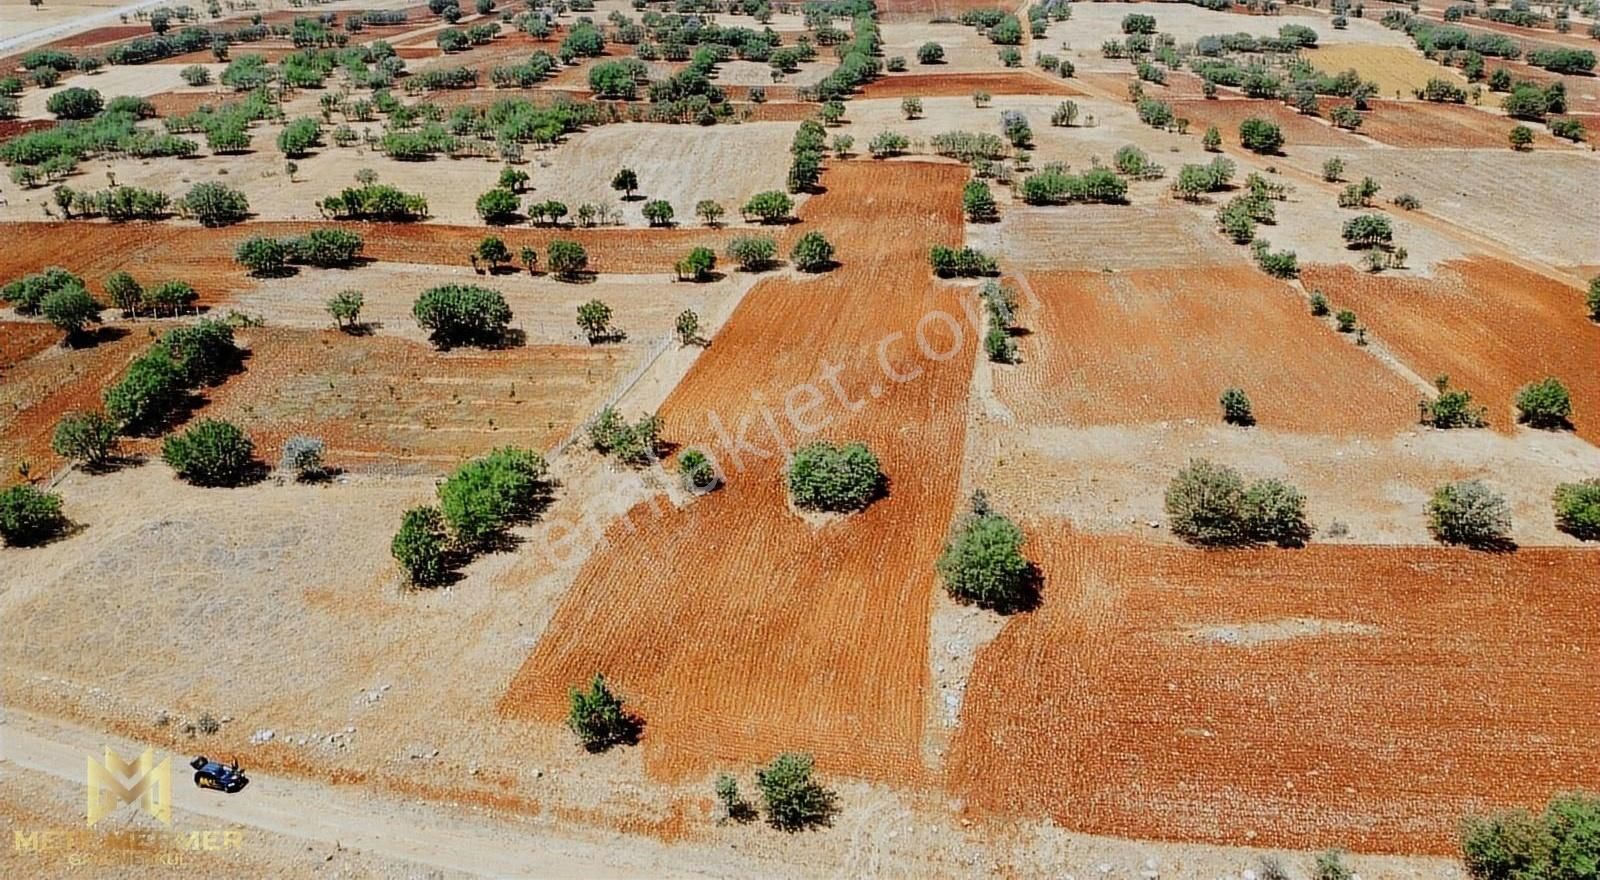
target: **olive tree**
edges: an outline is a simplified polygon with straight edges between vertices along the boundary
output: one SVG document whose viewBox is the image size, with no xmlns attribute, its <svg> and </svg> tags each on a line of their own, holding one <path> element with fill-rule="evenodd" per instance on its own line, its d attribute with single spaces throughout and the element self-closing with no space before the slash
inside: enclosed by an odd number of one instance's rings
<svg viewBox="0 0 1600 880">
<path fill-rule="evenodd" d="M 90 323 L 99 323 L 102 307 L 93 298 L 85 288 L 79 285 L 68 285 L 47 294 L 40 303 L 40 313 L 56 327 L 64 332 L 66 345 L 76 345 L 84 339 L 84 331 Z"/>
<path fill-rule="evenodd" d="M 720 219 L 725 213 L 724 207 L 716 201 L 707 199 L 697 202 L 695 209 L 696 215 L 708 226 L 714 227 L 719 225 Z"/>
<path fill-rule="evenodd" d="M 848 512 L 864 509 L 885 491 L 888 483 L 878 459 L 864 444 L 858 442 L 841 445 L 818 441 L 797 449 L 790 462 L 787 477 L 791 499 L 797 508 L 817 511 Z"/>
<path fill-rule="evenodd" d="M 512 314 L 503 297 L 498 291 L 470 285 L 449 284 L 427 289 L 413 304 L 413 315 L 423 329 L 430 331 L 430 338 L 440 349 L 461 345 L 494 346 L 502 342 Z"/>
<path fill-rule="evenodd" d="M 415 586 L 434 586 L 446 580 L 448 568 L 447 539 L 442 515 L 438 508 L 424 506 L 410 509 L 404 513 L 400 527 L 391 542 L 391 554 L 401 566 L 408 582 Z"/>
<path fill-rule="evenodd" d="M 563 280 L 570 280 L 581 277 L 588 270 L 588 257 L 585 249 L 580 243 L 564 240 L 552 240 L 547 247 L 547 259 L 546 264 L 556 277 Z"/>
<path fill-rule="evenodd" d="M 577 324 L 584 333 L 591 345 L 607 338 L 613 332 L 611 327 L 612 311 L 610 307 L 598 299 L 594 299 L 577 306 Z"/>
<path fill-rule="evenodd" d="M 364 304 L 363 294 L 358 290 L 348 289 L 338 293 L 326 303 L 326 308 L 330 315 L 334 318 L 339 329 L 349 332 L 358 327 L 360 313 Z"/>
<path fill-rule="evenodd" d="M 1526 386 L 1518 391 L 1515 403 L 1519 422 L 1541 429 L 1557 429 L 1570 427 L 1572 411 L 1571 398 L 1568 389 L 1556 378 L 1549 377 Z"/>
<path fill-rule="evenodd" d="M 804 272 L 818 272 L 825 271 L 834 265 L 834 247 L 820 232 L 810 231 L 801 236 L 792 248 L 790 256 L 791 261 L 796 268 Z"/>
<path fill-rule="evenodd" d="M 1259 117 L 1251 117 L 1240 123 L 1239 131 L 1240 143 L 1247 149 L 1259 154 L 1269 154 L 1278 153 L 1284 142 L 1284 137 L 1279 126 Z"/>
<path fill-rule="evenodd" d="M 240 428 L 227 421 L 204 419 L 182 433 L 168 437 L 162 444 L 162 459 L 185 481 L 198 486 L 233 486 L 245 481 L 255 465 L 253 444 Z"/>
<path fill-rule="evenodd" d="M 669 202 L 659 199 L 654 199 L 646 202 L 642 207 L 642 214 L 650 226 L 655 227 L 667 226 L 671 225 L 674 215 L 674 210 Z"/>
<path fill-rule="evenodd" d="M 1220 404 L 1225 422 L 1229 424 L 1248 427 L 1256 424 L 1251 403 L 1243 389 L 1232 387 L 1224 390 L 1220 398 Z"/>
<path fill-rule="evenodd" d="M 460 548 L 481 548 L 496 542 L 512 524 L 525 520 L 549 499 L 551 488 L 548 478 L 548 465 L 542 456 L 533 451 L 505 446 L 465 462 L 447 477 L 437 490 L 442 515 L 450 530 L 454 543 Z"/>
<path fill-rule="evenodd" d="M 774 828 L 789 832 L 827 825 L 837 811 L 837 796 L 813 778 L 814 762 L 810 755 L 794 753 L 779 754 L 771 764 L 757 771 L 757 786 L 761 793 L 768 822 Z"/>
<path fill-rule="evenodd" d="M 990 510 L 980 492 L 972 511 L 961 522 L 936 563 L 936 568 L 952 598 L 1004 613 L 1031 608 L 1037 599 L 1036 574 L 1032 565 L 1020 552 L 1024 539 L 1020 528 L 1009 518 Z"/>
<path fill-rule="evenodd" d="M 620 744 L 631 744 L 638 739 L 640 721 L 625 709 L 624 701 L 611 690 L 603 675 L 596 673 L 587 689 L 569 688 L 569 708 L 567 724 L 588 752 L 601 752 Z"/>
<path fill-rule="evenodd" d="M 214 228 L 240 223 L 250 215 L 248 201 L 243 192 L 219 183 L 207 181 L 194 185 L 178 203 L 179 210 L 208 228 Z"/>
<path fill-rule="evenodd" d="M 611 189 L 624 193 L 624 200 L 632 200 L 635 192 L 639 187 L 638 176 L 633 169 L 624 167 L 615 174 L 611 182 Z"/>
<path fill-rule="evenodd" d="M 733 239 L 728 245 L 727 255 L 746 271 L 759 271 L 771 266 L 776 257 L 777 251 L 776 242 L 771 238 L 763 236 L 748 236 Z"/>
<path fill-rule="evenodd" d="M 118 433 L 116 422 L 102 412 L 73 412 L 65 414 L 58 422 L 52 436 L 51 448 L 56 454 L 79 463 L 90 470 L 103 467 L 116 449 Z"/>
<path fill-rule="evenodd" d="M 1468 480 L 1444 484 L 1436 488 L 1426 508 L 1429 532 L 1441 543 L 1462 545 L 1478 548 L 1495 548 L 1506 545 L 1511 527 L 1510 509 L 1505 497 L 1478 480 Z"/>
<path fill-rule="evenodd" d="M 505 225 L 515 222 L 520 205 L 518 196 L 510 189 L 497 187 L 486 192 L 479 196 L 476 202 L 476 210 L 485 223 L 492 225 Z"/>
<path fill-rule="evenodd" d="M 1600 477 L 1558 485 L 1554 495 L 1557 528 L 1582 540 L 1600 540 Z"/>
</svg>

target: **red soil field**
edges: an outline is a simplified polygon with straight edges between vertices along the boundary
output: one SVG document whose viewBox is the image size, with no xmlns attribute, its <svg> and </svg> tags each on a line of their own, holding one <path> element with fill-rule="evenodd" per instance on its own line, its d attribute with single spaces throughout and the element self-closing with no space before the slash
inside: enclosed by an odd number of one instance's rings
<svg viewBox="0 0 1600 880">
<path fill-rule="evenodd" d="M 0 121 L 0 141 L 14 136 L 34 131 L 51 128 L 57 123 L 53 120 L 33 119 L 29 120 L 9 119 Z"/>
<path fill-rule="evenodd" d="M 1284 151 L 1293 151 L 1296 146 L 1333 146 L 1359 148 L 1364 145 L 1359 139 L 1318 119 L 1305 116 L 1275 101 L 1243 99 L 1211 100 L 1171 100 L 1174 117 L 1190 119 L 1190 131 L 1203 132 L 1209 125 L 1216 125 L 1225 143 L 1238 144 L 1238 127 L 1246 118 L 1259 117 L 1279 125 L 1285 138 Z"/>
<path fill-rule="evenodd" d="M 1600 647 L 1592 612 L 1600 596 L 1600 551 L 1544 548 L 1499 555 L 1438 548 L 1313 545 L 1305 550 L 1209 552 L 1073 533 L 1055 524 L 1033 526 L 1027 550 L 1047 576 L 1041 609 L 1012 619 L 976 661 L 949 766 L 948 786 L 978 812 L 1048 814 L 1065 828 L 1096 834 L 1301 848 L 1344 846 L 1370 851 L 1455 853 L 1457 824 L 1465 813 L 1517 805 L 1535 807 L 1556 791 L 1594 784 L 1600 775 L 1593 657 Z"/>
<path fill-rule="evenodd" d="M 880 0 L 877 6 L 880 15 L 925 20 L 932 17 L 955 18 L 964 12 L 972 10 L 998 8 L 1015 11 L 1021 5 L 1015 0 Z"/>
<path fill-rule="evenodd" d="M 858 91 L 862 98 L 887 98 L 907 96 L 935 97 L 970 96 L 977 91 L 986 91 L 993 95 L 1069 95 L 1080 96 L 1086 94 L 1064 81 L 1035 75 L 1025 72 L 994 72 L 990 73 L 917 73 L 888 75 L 868 83 Z"/>
<path fill-rule="evenodd" d="M 1510 129 L 1521 123 L 1508 117 L 1463 105 L 1375 100 L 1371 102 L 1372 111 L 1364 114 L 1359 132 L 1391 146 L 1415 148 L 1451 147 L 1464 148 L 1507 148 Z M 1535 148 L 1572 148 L 1571 143 L 1552 137 L 1541 127 L 1535 129 Z"/>
<path fill-rule="evenodd" d="M 1301 273 L 1306 286 L 1324 290 L 1336 308 L 1353 308 L 1375 337 L 1422 376 L 1450 375 L 1452 386 L 1470 391 L 1488 410 L 1490 424 L 1505 432 L 1514 426 L 1513 398 L 1521 386 L 1554 374 L 1571 391 L 1577 434 L 1591 442 L 1600 441 L 1600 374 L 1593 368 L 1600 363 L 1600 331 L 1586 319 L 1582 291 L 1507 263 L 1486 258 L 1441 263 L 1432 279 L 1371 275 L 1348 267 L 1310 266 Z"/>
<path fill-rule="evenodd" d="M 49 48 L 70 49 L 79 49 L 127 40 L 152 34 L 149 24 L 129 24 L 99 27 L 68 36 L 48 44 Z"/>
<path fill-rule="evenodd" d="M 1031 272 L 1026 277 L 1041 304 L 1035 309 L 1025 296 L 1019 322 L 1032 333 L 1018 339 L 1021 364 L 996 375 L 996 392 L 1024 423 L 1060 425 L 1128 424 L 1185 419 L 1216 420 L 1220 392 L 1230 386 L 1246 388 L 1262 425 L 1318 433 L 1392 433 L 1414 424 L 1417 390 L 1378 361 L 1309 315 L 1303 296 L 1246 264 L 1173 270 L 1140 270 L 1117 272 Z"/>
<path fill-rule="evenodd" d="M 0 376 L 4 375 L 3 371 L 23 361 L 50 345 L 60 341 L 62 333 L 48 323 L 6 321 L 0 323 Z"/>
<path fill-rule="evenodd" d="M 468 349 L 440 353 L 429 346 L 389 336 L 355 337 L 340 332 L 253 328 L 240 333 L 252 351 L 243 371 L 209 393 L 204 417 L 230 419 L 248 432 L 264 456 L 272 457 L 290 435 L 308 434 L 325 440 L 330 463 L 353 469 L 376 462 L 414 464 L 441 471 L 464 459 L 508 444 L 547 450 L 590 414 L 617 380 L 637 360 L 638 349 L 621 346 L 532 346 L 492 351 Z"/>
<path fill-rule="evenodd" d="M 0 384 L 0 485 L 15 480 L 17 464 L 27 462 L 34 476 L 47 475 L 66 462 L 50 451 L 50 440 L 59 417 L 68 411 L 100 409 L 103 390 L 118 378 L 128 363 L 148 346 L 152 337 L 144 331 L 161 332 L 161 325 L 150 324 L 89 348 L 67 349 L 48 345 L 37 347 L 32 355 L 5 366 Z M 8 327 L 2 338 L 8 349 L 16 334 Z M 38 341 L 26 342 L 19 340 L 19 345 L 31 347 Z M 7 353 L 2 359 L 12 361 Z"/>
<path fill-rule="evenodd" d="M 84 277 L 92 290 L 99 294 L 103 278 L 112 271 L 125 270 L 145 284 L 172 279 L 184 280 L 196 287 L 202 305 L 218 302 L 239 287 L 253 283 L 231 257 L 237 241 L 249 236 L 242 226 L 213 230 L 175 225 L 171 223 L 26 222 L 0 224 L 0 240 L 23 245 L 0 248 L 0 279 L 8 280 L 52 266 L 60 266 Z"/>
<path fill-rule="evenodd" d="M 765 762 L 782 750 L 808 751 L 825 770 L 908 784 L 924 777 L 920 748 L 928 674 L 927 650 L 933 567 L 954 509 L 976 335 L 968 327 L 933 322 L 924 334 L 941 361 L 922 357 L 913 341 L 920 321 L 937 309 L 957 323 L 972 293 L 932 280 L 925 260 L 929 243 L 961 241 L 960 191 L 966 171 L 950 164 L 837 162 L 824 177 L 828 192 L 806 203 L 804 220 L 839 244 L 841 267 L 817 278 L 764 280 L 745 299 L 662 408 L 666 439 L 716 455 L 728 476 L 727 486 L 681 509 L 644 503 L 613 524 L 579 574 L 537 647 L 511 682 L 500 709 L 512 717 L 555 723 L 566 716 L 567 689 L 601 670 L 646 721 L 642 744 L 645 769 L 656 778 L 690 779 L 729 762 Z M 817 437 L 865 440 L 879 456 L 891 482 L 888 496 L 850 518 L 814 526 L 788 510 L 781 473 L 782 445 Z M 897 386 L 879 366 L 877 346 L 892 333 L 888 357 L 898 374 L 922 373 Z M 711 415 L 768 457 L 718 442 Z M 835 378 L 849 407 L 820 377 L 828 364 L 842 365 Z M 765 407 L 783 424 L 781 441 L 762 425 Z M 801 410 L 800 423 L 786 421 L 786 397 Z M 819 431 L 801 436 L 799 423 Z"/>
</svg>

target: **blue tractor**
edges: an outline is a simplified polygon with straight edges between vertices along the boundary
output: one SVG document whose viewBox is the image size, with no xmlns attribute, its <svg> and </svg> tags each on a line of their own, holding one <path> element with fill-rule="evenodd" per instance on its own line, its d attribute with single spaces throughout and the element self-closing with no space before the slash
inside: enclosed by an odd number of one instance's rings
<svg viewBox="0 0 1600 880">
<path fill-rule="evenodd" d="M 197 757 L 190 762 L 195 771 L 194 780 L 197 787 L 222 791 L 231 794 L 240 791 L 248 784 L 249 780 L 240 768 L 236 758 L 230 766 L 217 761 L 213 761 L 202 755 Z"/>
</svg>

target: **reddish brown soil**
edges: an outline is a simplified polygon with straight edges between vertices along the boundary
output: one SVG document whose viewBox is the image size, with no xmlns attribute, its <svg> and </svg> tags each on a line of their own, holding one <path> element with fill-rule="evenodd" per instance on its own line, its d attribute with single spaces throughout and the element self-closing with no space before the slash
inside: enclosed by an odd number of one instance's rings
<svg viewBox="0 0 1600 880">
<path fill-rule="evenodd" d="M 9 280 L 51 266 L 61 266 L 83 276 L 93 291 L 99 292 L 102 279 L 111 272 L 124 269 L 144 284 L 172 279 L 185 280 L 196 288 L 202 304 L 216 303 L 239 287 L 252 283 L 232 258 L 236 243 L 250 234 L 245 226 L 208 230 L 165 223 L 118 223 L 74 222 L 0 223 L 0 241 L 25 242 L 27 247 L 0 247 L 0 278 Z"/>
<path fill-rule="evenodd" d="M 1519 387 L 1554 374 L 1571 390 L 1577 434 L 1592 442 L 1600 440 L 1600 375 L 1593 366 L 1600 363 L 1600 330 L 1586 319 L 1582 291 L 1498 260 L 1476 258 L 1442 264 L 1433 279 L 1367 274 L 1348 267 L 1312 266 L 1302 273 L 1306 286 L 1323 289 L 1336 308 L 1352 308 L 1380 341 L 1422 376 L 1449 375 L 1453 386 L 1470 391 L 1488 410 L 1493 427 L 1508 431 L 1514 424 L 1513 400 Z"/>
<path fill-rule="evenodd" d="M 1390 434 L 1414 423 L 1417 391 L 1376 359 L 1312 317 L 1300 293 L 1243 263 L 1176 270 L 1030 273 L 1027 277 L 1041 304 L 1033 309 L 1024 296 L 1020 322 L 1032 332 L 1019 339 L 1020 366 L 999 373 L 995 390 L 1024 423 L 1060 425 L 1127 424 L 1186 419 L 1216 420 L 1219 394 L 1227 387 L 1246 388 L 1262 425 L 1313 432 Z"/>
<path fill-rule="evenodd" d="M 1365 113 L 1359 132 L 1389 145 L 1414 148 L 1457 147 L 1508 148 L 1510 129 L 1521 123 L 1508 117 L 1464 105 L 1417 102 L 1373 101 L 1371 112 Z M 1560 148 L 1572 146 L 1569 142 L 1552 137 L 1542 128 L 1535 128 L 1535 148 Z"/>
<path fill-rule="evenodd" d="M 1174 117 L 1190 119 L 1190 131 L 1203 132 L 1209 125 L 1216 125 L 1225 143 L 1238 144 L 1239 125 L 1247 118 L 1259 117 L 1278 124 L 1285 137 L 1285 152 L 1292 152 L 1296 146 L 1334 146 L 1360 148 L 1363 144 L 1359 139 L 1318 119 L 1303 115 L 1277 101 L 1238 99 L 1200 100 L 1171 100 Z"/>
<path fill-rule="evenodd" d="M 746 298 L 663 407 L 666 439 L 719 457 L 729 484 L 682 509 L 644 504 L 611 526 L 502 700 L 508 715 L 554 723 L 565 717 L 568 688 L 602 671 L 645 719 L 644 762 L 655 778 L 683 779 L 732 762 L 764 762 L 783 749 L 811 752 L 828 771 L 911 784 L 924 776 L 920 744 L 927 679 L 928 614 L 934 567 L 954 505 L 976 335 L 965 325 L 930 324 L 924 332 L 937 354 L 959 337 L 961 350 L 938 361 L 921 357 L 913 340 L 920 319 L 937 309 L 961 322 L 963 292 L 932 280 L 924 256 L 929 243 L 961 241 L 959 194 L 966 173 L 952 164 L 838 163 L 824 178 L 829 192 L 806 203 L 805 220 L 839 245 L 841 267 L 816 279 L 763 281 Z M 816 437 L 865 440 L 881 459 L 891 482 L 888 495 L 855 516 L 816 527 L 789 511 L 781 477 L 781 445 Z M 767 457 L 719 445 L 711 414 Z M 922 373 L 897 386 L 878 366 L 877 346 L 885 337 L 898 374 Z M 851 413 L 819 375 L 829 363 L 844 366 L 835 379 L 857 411 Z M 805 438 L 784 416 L 786 397 L 801 411 L 801 421 L 821 430 Z M 781 440 L 763 426 L 762 411 L 772 412 Z"/>
<path fill-rule="evenodd" d="M 50 48 L 71 49 L 87 48 L 148 35 L 152 33 L 148 24 L 130 24 L 99 27 L 68 36 L 48 44 Z"/>
<path fill-rule="evenodd" d="M 45 323 L 6 321 L 0 323 L 0 377 L 7 370 L 47 347 L 59 341 L 62 334 L 51 325 Z"/>
<path fill-rule="evenodd" d="M 32 355 L 6 366 L 0 386 L 0 485 L 16 479 L 18 463 L 26 462 L 34 476 L 48 474 L 65 463 L 50 450 L 51 437 L 57 421 L 65 412 L 101 409 L 103 391 L 118 378 L 127 364 L 152 341 L 144 326 L 88 348 L 66 349 L 52 345 L 38 346 Z M 156 333 L 162 328 L 152 323 L 147 329 Z M 12 334 L 8 329 L 5 335 L 8 348 Z"/>
<path fill-rule="evenodd" d="M 1056 525 L 1036 524 L 1026 549 L 1048 578 L 1041 610 L 1014 618 L 977 659 L 949 767 L 949 786 L 976 811 L 1050 816 L 1065 828 L 1100 834 L 1300 848 L 1343 846 L 1372 851 L 1455 853 L 1457 824 L 1467 812 L 1516 805 L 1537 806 L 1554 792 L 1600 780 L 1600 715 L 1596 714 L 1591 658 L 1600 648 L 1592 611 L 1600 597 L 1600 551 L 1544 549 L 1495 554 L 1433 548 L 1314 546 L 1301 551 L 1208 552 L 1072 533 Z M 1234 644 L 1194 634 L 1201 627 L 1268 625 L 1301 619 L 1361 627 L 1257 642 L 1250 630 Z"/>
<path fill-rule="evenodd" d="M 970 10 L 1000 8 L 1015 11 L 1021 4 L 1016 0 L 882 0 L 876 5 L 880 15 L 922 20 L 935 16 L 955 19 L 962 13 Z"/>
<path fill-rule="evenodd" d="M 969 96 L 978 91 L 986 91 L 993 95 L 1081 95 L 1085 93 L 1073 87 L 1066 81 L 1038 76 L 1025 72 L 994 72 L 990 73 L 913 73 L 888 75 L 866 84 L 858 93 L 864 98 L 888 98 L 906 96 L 936 97 Z"/>
<path fill-rule="evenodd" d="M 244 371 L 210 393 L 205 416 L 228 419 L 243 427 L 266 456 L 275 453 L 289 436 L 305 433 L 325 440 L 330 463 L 353 469 L 374 464 L 403 464 L 442 470 L 464 459 L 507 444 L 547 450 L 585 419 L 638 356 L 638 349 L 619 346 L 532 346 L 493 351 L 466 349 L 442 353 L 422 344 L 390 336 L 354 337 L 340 332 L 253 328 L 240 334 L 252 351 Z"/>
<path fill-rule="evenodd" d="M 51 128 L 56 124 L 54 120 L 33 119 L 27 120 L 9 119 L 0 121 L 0 140 L 34 131 Z"/>
</svg>

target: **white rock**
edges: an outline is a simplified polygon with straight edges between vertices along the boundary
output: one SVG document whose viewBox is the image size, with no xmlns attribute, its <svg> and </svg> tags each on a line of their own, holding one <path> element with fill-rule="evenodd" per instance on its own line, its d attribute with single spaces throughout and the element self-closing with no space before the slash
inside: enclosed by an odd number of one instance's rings
<svg viewBox="0 0 1600 880">
<path fill-rule="evenodd" d="M 1256 873 L 1251 869 L 1245 869 L 1241 875 L 1242 880 L 1256 880 Z"/>
<path fill-rule="evenodd" d="M 255 732 L 250 739 L 251 743 L 258 744 L 269 742 L 275 737 L 275 731 L 268 729 L 263 729 Z"/>
</svg>

